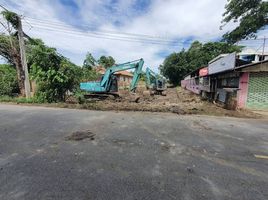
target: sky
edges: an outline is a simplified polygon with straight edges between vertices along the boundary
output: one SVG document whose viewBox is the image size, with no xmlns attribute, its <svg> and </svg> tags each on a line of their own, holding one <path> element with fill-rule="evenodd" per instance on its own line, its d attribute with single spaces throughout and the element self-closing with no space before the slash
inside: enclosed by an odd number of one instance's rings
<svg viewBox="0 0 268 200">
<path fill-rule="evenodd" d="M 138 59 L 144 58 L 146 67 L 151 67 L 156 73 L 158 70 L 158 66 L 163 63 L 166 56 L 173 52 L 178 52 L 183 48 L 187 49 L 193 40 L 198 40 L 202 42 L 214 41 L 218 41 L 225 32 L 234 28 L 237 24 L 230 24 L 225 26 L 223 30 L 219 29 L 227 0 L 116 0 L 19 0 L 0 0 L 0 4 L 5 6 L 8 9 L 22 15 L 23 19 L 23 30 L 30 36 L 36 38 L 41 38 L 48 46 L 55 47 L 62 54 L 78 65 L 82 65 L 84 59 L 87 52 L 91 52 L 96 59 L 103 55 L 108 55 L 114 57 L 117 63 L 121 63 Z M 258 34 L 260 37 L 267 32 L 263 31 Z"/>
</svg>

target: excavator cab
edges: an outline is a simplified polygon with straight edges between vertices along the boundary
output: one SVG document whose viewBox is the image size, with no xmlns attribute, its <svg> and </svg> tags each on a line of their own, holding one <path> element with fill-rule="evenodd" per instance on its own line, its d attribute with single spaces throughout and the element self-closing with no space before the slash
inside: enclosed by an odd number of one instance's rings
<svg viewBox="0 0 268 200">
<path fill-rule="evenodd" d="M 116 76 L 112 75 L 111 78 L 110 90 L 108 91 L 115 93 L 119 92 L 118 91 L 118 81 Z"/>
<path fill-rule="evenodd" d="M 146 83 L 147 89 L 151 90 L 150 91 L 150 94 L 166 95 L 166 92 L 165 92 L 167 88 L 166 87 L 166 79 L 160 75 L 159 75 L 155 73 L 147 67 L 146 72 Z"/>
</svg>

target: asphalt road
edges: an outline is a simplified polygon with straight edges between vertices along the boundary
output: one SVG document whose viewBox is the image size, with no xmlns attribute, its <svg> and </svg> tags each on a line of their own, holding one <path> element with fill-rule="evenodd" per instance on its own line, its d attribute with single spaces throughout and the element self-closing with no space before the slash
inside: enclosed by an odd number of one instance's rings
<svg viewBox="0 0 268 200">
<path fill-rule="evenodd" d="M 73 200 L 110 199 L 114 200 L 167 199 L 211 199 L 268 200 L 268 161 L 265 157 L 257 158 L 253 155 L 268 156 L 268 121 L 217 117 L 193 116 L 182 116 L 171 114 L 128 112 L 107 112 L 18 106 L 7 105 L 0 105 L 0 200 L 52 200 L 56 199 Z M 65 140 L 72 132 L 89 130 L 95 134 L 94 140 L 88 139 L 77 141 Z"/>
</svg>

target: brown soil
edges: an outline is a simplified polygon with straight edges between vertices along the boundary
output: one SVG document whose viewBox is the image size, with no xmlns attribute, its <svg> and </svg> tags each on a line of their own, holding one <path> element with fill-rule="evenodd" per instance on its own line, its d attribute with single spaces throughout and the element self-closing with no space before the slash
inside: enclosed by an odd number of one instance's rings
<svg viewBox="0 0 268 200">
<path fill-rule="evenodd" d="M 247 110 L 230 110 L 224 109 L 222 105 L 217 104 L 217 105 L 210 102 L 201 100 L 199 96 L 181 88 L 168 88 L 166 96 L 157 95 L 151 96 L 145 96 L 141 90 L 137 92 L 136 96 L 132 96 L 128 94 L 123 94 L 121 100 L 115 99 L 108 99 L 99 101 L 89 102 L 82 105 L 81 104 L 81 108 L 89 109 L 108 110 L 140 111 L 161 112 L 170 112 L 178 114 L 192 114 L 224 116 L 240 117 L 253 118 L 259 118 L 262 116 Z M 140 96 L 138 103 L 130 99 L 136 99 L 137 94 Z"/>
<path fill-rule="evenodd" d="M 78 141 L 83 140 L 88 138 L 92 140 L 96 139 L 94 138 L 95 134 L 89 131 L 76 131 L 78 132 L 73 132 L 71 135 L 66 137 L 66 140 L 71 140 Z"/>
<path fill-rule="evenodd" d="M 167 96 L 156 95 L 152 96 L 144 94 L 144 89 L 137 90 L 137 94 L 132 95 L 127 92 L 122 93 L 122 98 L 118 99 L 113 98 L 109 98 L 105 100 L 100 100 L 92 99 L 83 104 L 78 104 L 75 99 L 67 103 L 61 103 L 41 104 L 42 106 L 53 107 L 70 108 L 79 109 L 100 110 L 107 111 L 105 110 L 122 111 L 137 111 L 160 112 L 170 112 L 183 115 L 184 114 L 212 115 L 215 116 L 225 116 L 247 118 L 265 118 L 261 113 L 254 112 L 247 110 L 228 110 L 223 108 L 223 105 L 217 104 L 212 103 L 207 101 L 201 100 L 199 96 L 181 88 L 167 88 Z M 40 104 L 25 104 L 28 105 L 40 105 Z M 138 102 L 136 101 L 138 96 L 139 98 Z"/>
</svg>

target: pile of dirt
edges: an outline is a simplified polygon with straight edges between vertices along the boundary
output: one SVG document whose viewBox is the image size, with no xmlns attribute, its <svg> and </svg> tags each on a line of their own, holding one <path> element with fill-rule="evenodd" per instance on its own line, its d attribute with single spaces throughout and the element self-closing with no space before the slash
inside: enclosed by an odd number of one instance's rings
<svg viewBox="0 0 268 200">
<path fill-rule="evenodd" d="M 180 115 L 189 114 L 207 115 L 220 116 L 225 116 L 247 118 L 264 118 L 262 114 L 248 110 L 229 110 L 225 109 L 222 105 L 202 100 L 199 96 L 187 90 L 186 90 L 179 87 L 175 88 L 168 88 L 166 96 L 156 95 L 144 95 L 144 90 L 146 89 L 136 91 L 136 94 L 132 94 L 126 91 L 122 94 L 122 98 L 109 98 L 100 100 L 94 99 L 88 100 L 84 103 L 80 104 L 72 99 L 65 103 L 60 103 L 42 104 L 40 105 L 50 107 L 73 108 L 77 109 L 100 110 L 105 111 L 109 110 L 118 111 L 136 111 L 159 112 L 168 112 L 175 113 Z M 93 138 L 91 132 L 86 133 L 84 132 L 76 132 L 68 139 L 73 140 L 81 140 L 85 138 Z M 39 105 L 41 104 L 30 104 L 33 105 Z"/>
<path fill-rule="evenodd" d="M 180 88 L 167 88 L 167 96 L 155 95 L 150 96 L 146 95 L 145 97 L 143 90 L 139 91 L 134 95 L 127 92 L 123 94 L 121 99 L 108 99 L 99 101 L 89 102 L 80 106 L 85 109 L 107 110 L 130 111 L 138 111 L 161 112 L 170 112 L 183 115 L 184 114 L 194 114 L 207 115 L 226 116 L 241 117 L 252 118 L 259 118 L 259 115 L 247 110 L 239 110 L 233 111 L 224 109 L 222 105 L 214 104 L 210 102 L 201 100 L 199 96 L 187 90 Z M 134 97 L 135 101 L 131 101 Z M 137 102 L 137 96 L 139 97 Z"/>
<path fill-rule="evenodd" d="M 86 131 L 78 131 L 74 132 L 69 136 L 66 137 L 66 140 L 78 141 L 83 140 L 89 138 L 90 140 L 94 140 L 95 138 L 95 134 L 91 132 L 88 130 Z"/>
</svg>

